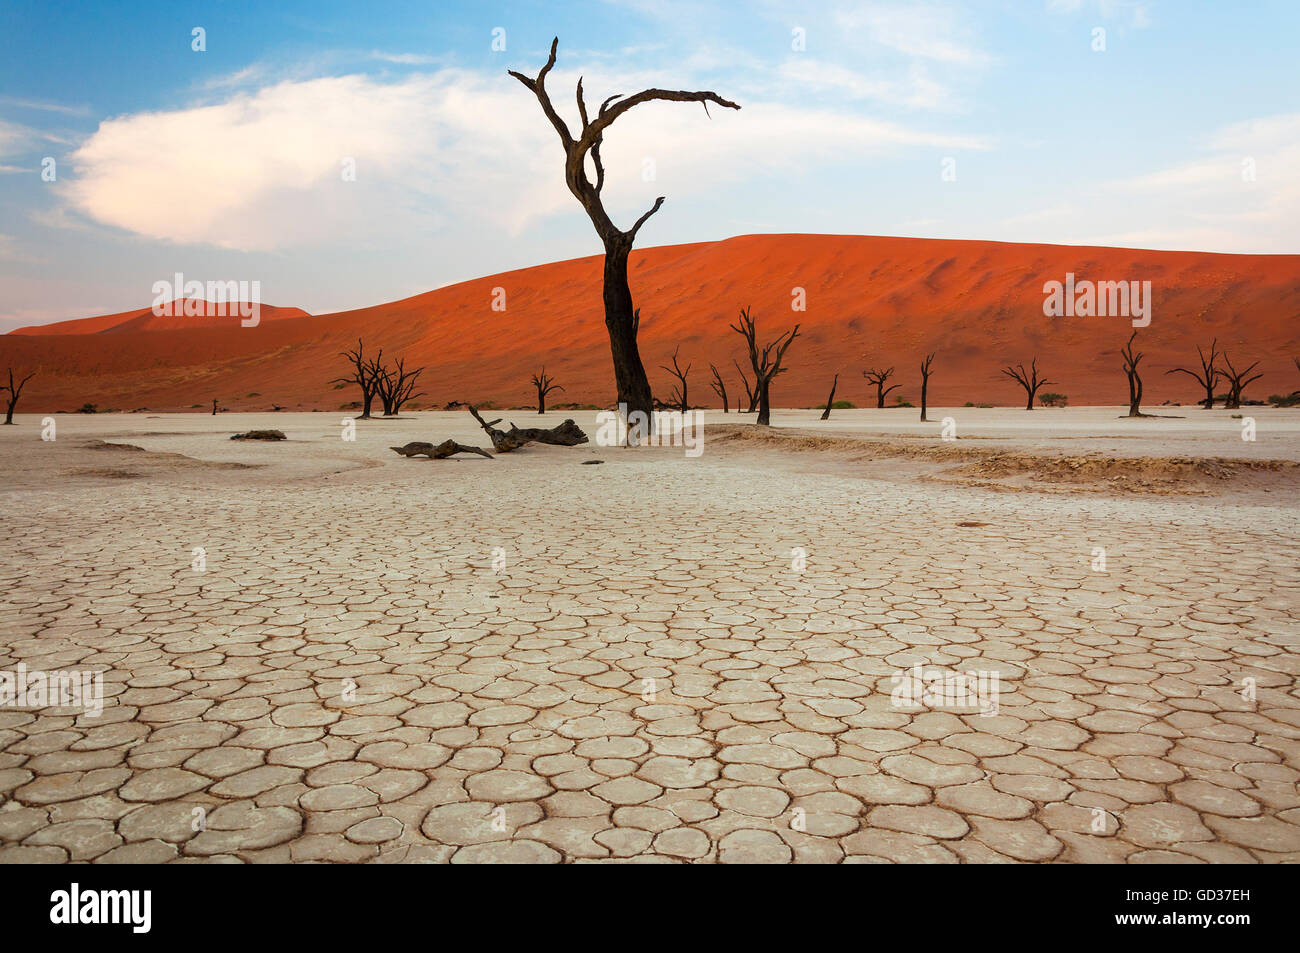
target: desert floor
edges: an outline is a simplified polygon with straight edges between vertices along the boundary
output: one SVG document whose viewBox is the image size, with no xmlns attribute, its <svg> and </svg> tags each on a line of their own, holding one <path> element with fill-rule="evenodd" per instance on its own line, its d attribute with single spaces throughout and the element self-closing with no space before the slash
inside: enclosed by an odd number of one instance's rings
<svg viewBox="0 0 1300 953">
<path fill-rule="evenodd" d="M 1246 442 L 1232 411 L 1156 408 L 1179 419 L 1118 420 L 1120 409 L 935 409 L 924 426 L 911 411 L 775 411 L 773 433 L 757 434 L 712 411 L 700 457 L 676 448 L 534 447 L 494 459 L 403 459 L 386 448 L 417 440 L 488 444 L 467 413 L 426 413 L 358 423 L 355 443 L 342 440 L 341 414 L 58 415 L 56 441 L 42 441 L 40 414 L 0 429 L 0 670 L 102 670 L 104 712 L 0 707 L 0 861 L 498 861 L 503 860 L 1240 862 L 1300 861 L 1300 494 L 1300 411 L 1247 407 L 1257 438 Z M 921 663 L 924 671 L 999 673 L 998 714 L 944 704 L 895 705 L 895 678 Z M 230 433 L 263 426 L 285 430 L 285 443 L 232 443 Z M 958 440 L 939 440 L 942 417 L 953 417 Z M 594 412 L 572 414 L 594 438 Z M 528 427 L 535 416 L 500 414 Z"/>
</svg>

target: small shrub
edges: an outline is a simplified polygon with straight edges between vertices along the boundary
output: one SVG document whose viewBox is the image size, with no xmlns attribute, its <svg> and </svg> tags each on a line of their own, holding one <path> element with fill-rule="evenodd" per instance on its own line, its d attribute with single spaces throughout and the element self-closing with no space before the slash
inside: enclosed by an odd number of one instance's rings
<svg viewBox="0 0 1300 953">
<path fill-rule="evenodd" d="M 1289 407 L 1300 406 L 1300 392 L 1295 392 L 1289 395 L 1272 395 L 1268 398 L 1268 402 L 1277 407 Z"/>
<path fill-rule="evenodd" d="M 85 403 L 78 409 L 77 413 L 86 414 L 93 414 L 98 413 L 98 405 L 91 403 Z"/>
<path fill-rule="evenodd" d="M 856 409 L 855 404 L 848 400 L 837 400 L 832 403 L 832 409 L 840 409 L 844 410 L 851 409 Z"/>
<path fill-rule="evenodd" d="M 1051 407 L 1066 407 L 1068 403 L 1068 399 L 1067 395 L 1056 393 L 1045 393 L 1038 396 L 1039 400 L 1040 406 Z"/>
</svg>

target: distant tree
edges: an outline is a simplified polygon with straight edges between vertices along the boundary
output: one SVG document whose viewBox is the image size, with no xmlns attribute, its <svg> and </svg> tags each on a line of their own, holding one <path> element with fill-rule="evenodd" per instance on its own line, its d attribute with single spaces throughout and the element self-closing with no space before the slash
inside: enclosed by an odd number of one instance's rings
<svg viewBox="0 0 1300 953">
<path fill-rule="evenodd" d="M 829 419 L 831 409 L 834 402 L 834 398 L 837 387 L 838 379 L 838 374 L 835 374 L 831 390 L 827 400 L 825 408 L 820 418 L 821 420 L 825 420 Z"/>
<path fill-rule="evenodd" d="M 920 420 L 924 422 L 928 420 L 927 413 L 927 405 L 928 383 L 931 373 L 931 366 L 935 355 L 933 352 L 928 354 L 921 364 L 922 385 L 921 388 L 921 407 Z"/>
<path fill-rule="evenodd" d="M 1014 367 L 1009 366 L 1003 369 L 1002 373 L 1017 381 L 1027 392 L 1027 403 L 1026 410 L 1032 410 L 1035 395 L 1041 387 L 1052 382 L 1044 378 L 1040 380 L 1036 367 L 1036 356 L 1032 361 L 1030 370 L 1026 371 L 1021 363 Z"/>
<path fill-rule="evenodd" d="M 13 425 L 13 415 L 22 390 L 25 385 L 37 372 L 33 371 L 17 381 L 12 366 L 8 368 L 8 384 L 0 384 L 0 392 L 7 392 L 7 402 L 6 415 L 4 425 Z"/>
<path fill-rule="evenodd" d="M 687 368 L 683 371 L 678 362 L 678 353 L 681 346 L 677 346 L 672 356 L 672 368 L 661 364 L 662 368 L 675 376 L 679 383 L 673 385 L 673 389 L 671 397 L 671 404 L 676 406 L 683 414 L 689 410 L 687 377 L 692 365 L 688 364 Z"/>
<path fill-rule="evenodd" d="M 1221 369 L 1216 365 L 1220 355 L 1217 349 L 1217 338 L 1212 341 L 1211 350 L 1207 358 L 1199 345 L 1197 347 L 1202 369 L 1198 372 L 1191 369 L 1179 367 L 1166 371 L 1165 374 L 1184 373 L 1194 378 L 1205 389 L 1205 398 L 1199 402 L 1205 410 L 1212 409 L 1215 399 L 1214 391 L 1217 380 L 1222 374 Z"/>
<path fill-rule="evenodd" d="M 718 370 L 714 364 L 710 363 L 712 378 L 711 386 L 721 399 L 723 403 L 724 414 L 729 412 L 728 398 L 724 381 Z"/>
<path fill-rule="evenodd" d="M 375 380 L 376 392 L 381 400 L 384 416 L 394 416 L 400 413 L 402 406 L 411 399 L 422 394 L 414 391 L 419 376 L 424 368 L 415 368 L 409 372 L 404 368 L 404 357 L 397 359 L 395 368 L 391 370 L 385 365 L 378 364 L 378 359 L 372 363 Z"/>
<path fill-rule="evenodd" d="M 1133 343 L 1137 335 L 1137 331 L 1133 331 L 1127 344 L 1120 352 L 1123 359 L 1124 370 L 1128 379 L 1129 395 L 1129 417 L 1143 417 L 1140 407 L 1143 390 L 1143 384 L 1138 369 L 1138 365 L 1143 356 L 1142 352 L 1133 353 Z"/>
<path fill-rule="evenodd" d="M 732 360 L 741 378 L 743 386 L 747 396 L 747 409 L 744 413 L 753 413 L 756 409 L 758 397 L 757 390 L 751 387 L 744 371 L 736 360 Z M 741 413 L 739 406 L 738 402 L 738 413 Z"/>
<path fill-rule="evenodd" d="M 1242 395 L 1245 386 L 1262 377 L 1262 372 L 1249 377 L 1251 371 L 1258 366 L 1258 360 L 1239 372 L 1233 365 L 1225 352 L 1222 356 L 1225 367 L 1221 372 L 1222 376 L 1228 383 L 1228 390 L 1224 405 L 1225 409 L 1239 409 L 1241 405 Z"/>
<path fill-rule="evenodd" d="M 754 388 L 758 398 L 758 417 L 756 422 L 760 425 L 770 425 L 770 386 L 772 380 L 786 369 L 782 367 L 783 358 L 790 345 L 797 336 L 799 329 L 798 324 L 760 348 L 756 340 L 756 325 L 747 307 L 741 310 L 737 323 L 730 327 L 745 338 L 755 379 Z"/>
<path fill-rule="evenodd" d="M 212 408 L 211 415 L 217 415 L 218 411 L 218 399 L 214 398 L 212 401 Z"/>
<path fill-rule="evenodd" d="M 534 78 L 512 70 L 508 72 L 536 96 L 542 111 L 558 135 L 565 153 L 565 183 L 587 214 L 604 247 L 603 268 L 603 296 L 606 326 L 609 336 L 619 403 L 653 421 L 653 397 L 637 345 L 637 325 L 628 278 L 628 259 L 639 230 L 664 202 L 662 196 L 625 231 L 614 225 L 603 204 L 601 195 L 606 177 L 600 151 L 606 131 L 621 116 L 638 105 L 652 101 L 693 102 L 702 103 L 707 113 L 709 102 L 727 109 L 740 109 L 738 105 L 711 91 L 691 91 L 650 88 L 626 97 L 619 95 L 609 96 L 590 117 L 584 97 L 581 78 L 577 81 L 576 100 L 581 126 L 576 137 L 552 103 L 544 83 L 556 61 L 558 38 L 552 41 L 548 59 Z M 595 173 L 594 183 L 588 175 L 589 167 Z"/>
<path fill-rule="evenodd" d="M 546 414 L 546 397 L 551 392 L 565 390 L 562 386 L 554 383 L 552 378 L 547 375 L 543 366 L 539 374 L 532 375 L 532 383 L 537 391 L 537 412 L 539 416 Z"/>
<path fill-rule="evenodd" d="M 359 337 L 357 347 L 344 352 L 340 355 L 345 357 L 352 366 L 352 371 L 348 376 L 336 378 L 329 383 L 352 383 L 360 387 L 362 392 L 362 410 L 361 419 L 369 419 L 374 398 L 378 390 L 382 352 L 374 359 L 365 359 L 362 341 Z"/>
<path fill-rule="evenodd" d="M 902 385 L 893 385 L 886 389 L 884 385 L 894 372 L 894 366 L 886 369 L 870 369 L 863 371 L 864 378 L 870 383 L 876 386 L 877 392 L 877 408 L 885 408 L 885 397 L 893 390 Z"/>
</svg>

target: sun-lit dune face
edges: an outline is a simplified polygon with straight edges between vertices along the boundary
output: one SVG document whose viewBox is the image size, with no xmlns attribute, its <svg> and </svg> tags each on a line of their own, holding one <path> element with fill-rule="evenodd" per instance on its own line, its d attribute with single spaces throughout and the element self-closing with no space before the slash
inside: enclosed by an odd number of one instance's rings
<svg viewBox="0 0 1300 953">
<path fill-rule="evenodd" d="M 1145 403 L 1193 402 L 1201 396 L 1191 378 L 1162 373 L 1178 365 L 1196 366 L 1196 346 L 1216 338 L 1237 362 L 1259 361 L 1265 376 L 1252 389 L 1256 398 L 1297 388 L 1292 355 L 1300 352 L 1300 255 L 1237 255 L 986 242 L 815 235 L 758 235 L 634 251 L 630 264 L 631 287 L 641 313 L 640 349 L 656 393 L 667 394 L 671 378 L 659 368 L 680 344 L 681 362 L 692 364 L 690 401 L 717 404 L 708 384 L 710 361 L 722 371 L 733 401 L 743 391 L 731 360 L 743 357 L 742 342 L 730 326 L 742 305 L 752 307 L 761 335 L 774 336 L 798 322 L 802 329 L 772 390 L 774 406 L 811 406 L 825 401 L 833 374 L 841 374 L 836 397 L 864 407 L 875 398 L 860 373 L 866 366 L 895 367 L 898 388 L 888 399 L 919 402 L 919 364 L 927 352 L 936 352 L 928 396 L 930 405 L 1017 404 L 1024 398 L 1016 384 L 998 373 L 1003 365 L 1037 358 L 1039 369 L 1071 403 L 1124 404 L 1127 392 L 1119 351 L 1134 329 L 1128 316 L 1045 316 L 1043 286 L 1071 274 L 1081 281 L 1151 282 L 1150 324 L 1138 330 L 1138 347 L 1145 352 Z M 593 256 L 473 280 L 391 303 L 344 313 L 309 316 L 293 308 L 264 307 L 260 325 L 240 328 L 238 318 L 155 317 L 148 309 L 21 330 L 0 339 L 5 354 L 44 367 L 23 400 L 30 411 L 61 409 L 88 401 L 107 407 L 187 408 L 217 397 L 232 410 L 274 404 L 335 411 L 357 395 L 330 382 L 345 369 L 339 353 L 361 336 L 367 346 L 427 367 L 416 407 L 469 399 L 521 406 L 535 399 L 528 378 L 543 365 L 564 388 L 562 402 L 613 404 L 613 377 L 601 303 L 601 258 Z"/>
</svg>

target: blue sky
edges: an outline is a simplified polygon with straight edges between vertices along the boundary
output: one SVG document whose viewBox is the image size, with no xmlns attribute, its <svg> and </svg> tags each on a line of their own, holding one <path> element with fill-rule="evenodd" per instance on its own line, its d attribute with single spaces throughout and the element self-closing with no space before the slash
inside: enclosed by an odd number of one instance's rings
<svg viewBox="0 0 1300 953">
<path fill-rule="evenodd" d="M 642 246 L 717 239 L 754 232 L 816 232 L 1055 242 L 1261 253 L 1300 253 L 1300 116 L 1295 65 L 1300 59 L 1300 4 L 1097 0 L 1000 2 L 708 3 L 691 0 L 612 0 L 583 3 L 60 3 L 0 1 L 0 329 L 148 305 L 153 283 L 178 271 L 201 280 L 260 280 L 264 301 L 322 312 L 371 305 L 467 278 L 601 251 L 590 225 L 563 185 L 561 148 L 531 95 L 504 71 L 537 72 L 553 35 L 560 36 L 559 61 L 548 85 L 559 108 L 576 123 L 572 86 L 581 72 L 590 101 L 651 86 L 715 90 L 743 106 L 739 113 L 653 103 L 625 115 L 606 136 L 607 206 L 625 228 L 660 194 L 668 201 L 638 236 Z M 205 51 L 192 50 L 194 27 L 205 30 Z M 40 173 L 54 159 L 54 182 Z"/>
</svg>

